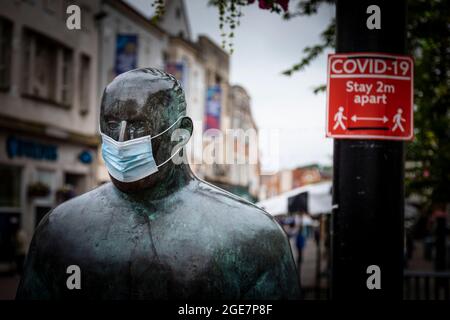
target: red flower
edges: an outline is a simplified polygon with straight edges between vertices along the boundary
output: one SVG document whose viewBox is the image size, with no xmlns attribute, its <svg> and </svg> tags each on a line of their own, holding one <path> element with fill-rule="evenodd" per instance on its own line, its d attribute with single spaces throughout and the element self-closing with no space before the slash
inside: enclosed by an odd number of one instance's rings
<svg viewBox="0 0 450 320">
<path fill-rule="evenodd" d="M 259 4 L 259 8 L 263 9 L 268 10 L 272 9 L 273 5 L 276 4 L 280 5 L 284 11 L 288 11 L 288 6 L 289 0 L 258 0 Z M 248 0 L 249 5 L 250 4 L 252 4 L 256 1 L 254 0 Z"/>
</svg>

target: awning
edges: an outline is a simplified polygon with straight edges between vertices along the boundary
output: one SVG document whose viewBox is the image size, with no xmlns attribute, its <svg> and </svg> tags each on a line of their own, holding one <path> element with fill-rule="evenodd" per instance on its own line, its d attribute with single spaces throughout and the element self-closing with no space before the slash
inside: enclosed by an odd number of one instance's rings
<svg viewBox="0 0 450 320">
<path fill-rule="evenodd" d="M 308 185 L 294 189 L 290 191 L 262 201 L 257 203 L 256 205 L 262 208 L 272 215 L 274 216 L 294 212 L 300 211 L 308 213 L 312 215 L 317 215 L 323 213 L 331 213 L 332 207 L 331 189 L 332 183 L 330 181 Z"/>
</svg>

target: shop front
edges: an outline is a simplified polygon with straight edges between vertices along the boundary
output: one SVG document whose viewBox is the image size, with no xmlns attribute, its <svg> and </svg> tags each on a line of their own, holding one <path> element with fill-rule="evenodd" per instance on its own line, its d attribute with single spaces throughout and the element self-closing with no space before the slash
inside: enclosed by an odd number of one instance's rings
<svg viewBox="0 0 450 320">
<path fill-rule="evenodd" d="M 0 272 L 12 266 L 18 248 L 28 246 L 34 231 L 43 217 L 58 204 L 92 189 L 96 184 L 96 174 L 95 170 L 96 158 L 96 148 L 58 139 L 48 138 L 37 138 L 22 134 L 0 133 L 0 140 L 0 195 Z"/>
</svg>

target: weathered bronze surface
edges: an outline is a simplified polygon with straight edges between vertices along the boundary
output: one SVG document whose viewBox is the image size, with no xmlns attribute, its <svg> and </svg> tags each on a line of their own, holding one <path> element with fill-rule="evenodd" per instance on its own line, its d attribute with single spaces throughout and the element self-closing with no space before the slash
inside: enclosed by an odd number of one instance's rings
<svg viewBox="0 0 450 320">
<path fill-rule="evenodd" d="M 286 236 L 272 217 L 252 204 L 199 179 L 192 172 L 188 164 L 175 164 L 170 160 L 154 174 L 133 183 L 125 183 L 115 180 L 62 204 L 46 215 L 35 232 L 17 294 L 17 299 L 285 299 L 299 299 L 298 276 Z M 125 140 L 162 132 L 185 113 L 186 105 L 182 89 L 173 77 L 155 69 L 138 69 L 120 75 L 106 88 L 102 98 L 100 127 L 103 132 L 118 141 L 122 122 L 126 120 Z M 167 133 L 152 140 L 153 152 L 157 165 L 169 158 L 176 141 L 171 141 L 171 132 L 179 127 L 192 134 L 193 126 L 191 118 L 185 117 Z M 69 290 L 66 285 L 67 277 L 66 268 L 71 265 L 78 265 L 81 270 L 81 289 Z"/>
</svg>

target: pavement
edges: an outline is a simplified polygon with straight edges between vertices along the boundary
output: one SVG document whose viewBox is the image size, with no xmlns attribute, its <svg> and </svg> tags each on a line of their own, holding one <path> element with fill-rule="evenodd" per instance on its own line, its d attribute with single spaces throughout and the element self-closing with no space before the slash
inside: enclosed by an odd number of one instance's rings
<svg viewBox="0 0 450 320">
<path fill-rule="evenodd" d="M 320 288 L 317 292 L 316 279 L 317 246 L 313 238 L 307 238 L 305 244 L 303 251 L 303 260 L 301 268 L 301 283 L 304 299 L 308 300 L 323 299 L 327 299 L 327 279 L 324 275 L 327 265 L 326 259 L 325 250 L 322 246 L 322 251 L 323 255 L 321 261 L 321 270 L 322 276 L 320 280 L 319 287 Z M 295 237 L 290 239 L 291 249 L 295 260 L 297 263 L 297 249 L 295 243 Z"/>
</svg>

